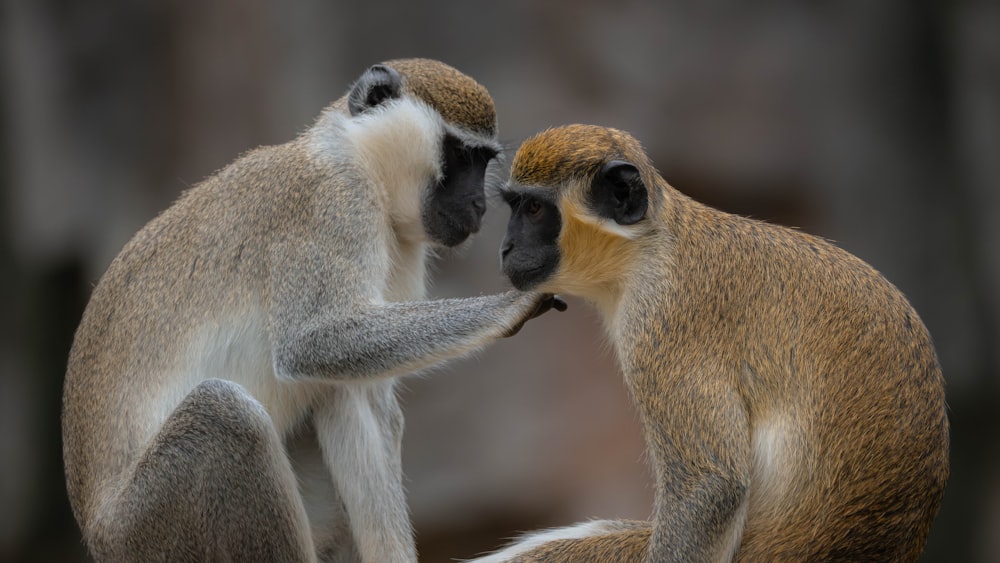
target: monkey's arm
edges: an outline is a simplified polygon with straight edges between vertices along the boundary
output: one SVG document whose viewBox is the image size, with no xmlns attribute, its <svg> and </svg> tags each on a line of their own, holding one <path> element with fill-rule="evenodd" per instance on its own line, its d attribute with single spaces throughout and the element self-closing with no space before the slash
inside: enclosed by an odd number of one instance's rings
<svg viewBox="0 0 1000 563">
<path fill-rule="evenodd" d="M 751 467 L 749 425 L 746 407 L 733 383 L 734 379 L 715 361 L 698 361 L 696 353 L 687 353 L 683 345 L 670 353 L 674 360 L 663 362 L 661 358 L 649 357 L 653 362 L 625 371 L 638 401 L 657 481 L 657 496 L 654 519 L 656 523 L 651 542 L 651 561 L 729 561 L 740 541 L 744 523 Z"/>
<path fill-rule="evenodd" d="M 421 369 L 480 349 L 493 340 L 504 335 L 540 306 L 542 295 L 513 292 L 472 298 L 375 304 L 357 307 L 346 313 L 322 314 L 309 318 L 301 328 L 275 344 L 275 363 L 278 374 L 290 378 L 351 379 L 397 375 Z"/>
<path fill-rule="evenodd" d="M 398 302 L 384 302 L 379 293 L 380 263 L 371 259 L 378 251 L 364 247 L 367 241 L 357 240 L 341 245 L 342 251 L 332 257 L 318 242 L 299 239 L 276 247 L 271 269 L 268 300 L 270 336 L 276 375 L 287 378 L 350 379 L 393 376 L 415 371 L 481 349 L 494 340 L 514 332 L 527 320 L 553 303 L 551 296 L 513 291 L 501 294 L 469 298 Z"/>
</svg>

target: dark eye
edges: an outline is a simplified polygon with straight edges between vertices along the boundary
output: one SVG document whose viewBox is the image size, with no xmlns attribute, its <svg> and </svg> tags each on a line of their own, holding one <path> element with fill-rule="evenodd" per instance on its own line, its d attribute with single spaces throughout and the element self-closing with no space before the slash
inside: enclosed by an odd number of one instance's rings
<svg viewBox="0 0 1000 563">
<path fill-rule="evenodd" d="M 524 207 L 524 211 L 530 219 L 537 219 L 541 217 L 544 211 L 544 207 L 540 201 L 533 199 L 526 202 Z"/>
</svg>

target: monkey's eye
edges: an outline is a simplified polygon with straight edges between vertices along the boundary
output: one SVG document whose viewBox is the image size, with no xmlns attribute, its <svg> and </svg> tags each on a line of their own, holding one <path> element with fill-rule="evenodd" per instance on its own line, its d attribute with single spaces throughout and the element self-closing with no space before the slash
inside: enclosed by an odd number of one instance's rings
<svg viewBox="0 0 1000 563">
<path fill-rule="evenodd" d="M 536 199 L 530 199 L 525 204 L 523 208 L 525 213 L 530 219 L 535 220 L 540 219 L 544 211 L 544 207 L 542 203 Z"/>
</svg>

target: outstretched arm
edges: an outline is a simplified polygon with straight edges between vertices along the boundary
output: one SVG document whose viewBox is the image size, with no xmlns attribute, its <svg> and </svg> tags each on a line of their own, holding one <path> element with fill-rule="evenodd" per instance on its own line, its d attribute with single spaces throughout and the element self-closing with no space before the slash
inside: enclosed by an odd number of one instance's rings
<svg viewBox="0 0 1000 563">
<path fill-rule="evenodd" d="M 516 332 L 524 322 L 551 307 L 554 299 L 551 295 L 511 291 L 506 293 L 470 298 L 374 304 L 354 308 L 345 312 L 321 314 L 308 319 L 303 326 L 286 338 L 278 340 L 275 347 L 275 363 L 278 374 L 290 378 L 349 379 L 386 377 L 419 370 L 481 349 L 496 339 Z"/>
<path fill-rule="evenodd" d="M 357 237 L 334 254 L 325 246 L 303 237 L 274 247 L 267 292 L 268 320 L 275 372 L 279 377 L 352 380 L 393 376 L 419 370 L 481 349 L 495 340 L 516 333 L 526 321 L 552 308 L 564 310 L 566 304 L 551 295 L 516 291 L 477 297 L 420 301 L 387 302 L 381 297 L 380 281 L 386 277 L 387 261 L 372 242 L 374 237 Z"/>
</svg>

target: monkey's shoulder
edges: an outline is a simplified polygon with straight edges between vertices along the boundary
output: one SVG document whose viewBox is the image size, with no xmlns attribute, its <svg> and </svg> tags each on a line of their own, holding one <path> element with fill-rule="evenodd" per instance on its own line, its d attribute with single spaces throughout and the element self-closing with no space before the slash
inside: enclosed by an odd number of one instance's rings
<svg viewBox="0 0 1000 563">
<path fill-rule="evenodd" d="M 883 290 L 896 291 L 875 267 L 828 239 L 795 228 L 755 219 L 719 213 L 710 227 L 703 228 L 699 238 L 706 249 L 699 254 L 710 252 L 731 258 L 721 262 L 741 267 L 755 266 L 764 271 L 765 279 L 780 273 L 794 273 L 821 281 L 833 282 L 839 280 L 847 280 L 865 285 L 878 286 Z M 755 276 L 762 273 L 754 271 Z"/>
</svg>

